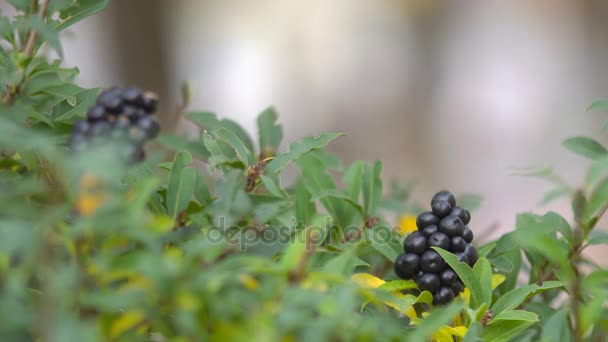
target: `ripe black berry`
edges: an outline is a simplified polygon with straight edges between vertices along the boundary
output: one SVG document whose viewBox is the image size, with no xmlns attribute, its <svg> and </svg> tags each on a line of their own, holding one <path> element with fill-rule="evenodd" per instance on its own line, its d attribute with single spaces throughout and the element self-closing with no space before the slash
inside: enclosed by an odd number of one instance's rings
<svg viewBox="0 0 608 342">
<path fill-rule="evenodd" d="M 462 283 L 458 280 L 451 285 L 451 289 L 452 288 L 454 294 L 456 295 L 460 293 L 464 290 L 464 287 Z"/>
<path fill-rule="evenodd" d="M 160 126 L 156 120 L 150 116 L 143 116 L 145 117 L 140 117 L 138 121 L 137 122 L 137 126 L 144 131 L 145 134 L 147 138 L 154 138 L 159 133 L 160 127 Z"/>
<path fill-rule="evenodd" d="M 152 93 L 148 92 L 146 92 L 143 97 L 142 103 L 142 107 L 148 112 L 150 113 L 156 111 L 156 108 L 158 103 L 158 99 L 156 95 Z"/>
<path fill-rule="evenodd" d="M 442 218 L 448 215 L 452 212 L 452 206 L 446 201 L 436 201 L 432 203 L 432 212 L 437 216 L 441 218 Z"/>
<path fill-rule="evenodd" d="M 419 229 L 423 229 L 428 226 L 431 225 L 435 225 L 439 223 L 439 218 L 436 216 L 431 212 L 425 212 L 417 216 L 416 223 L 416 224 Z"/>
<path fill-rule="evenodd" d="M 104 135 L 108 132 L 109 132 L 111 127 L 109 123 L 105 121 L 97 121 L 92 124 L 89 130 L 89 134 L 93 137 L 99 137 Z"/>
<path fill-rule="evenodd" d="M 106 111 L 104 106 L 97 105 L 90 108 L 87 113 L 87 119 L 91 122 L 99 121 L 104 119 L 106 115 Z"/>
<path fill-rule="evenodd" d="M 440 281 L 439 276 L 433 273 L 425 273 L 418 279 L 417 284 L 420 291 L 428 291 L 432 293 L 436 292 L 439 288 L 440 286 Z"/>
<path fill-rule="evenodd" d="M 420 266 L 423 272 L 428 272 L 437 273 L 441 271 L 445 268 L 446 264 L 445 260 L 436 252 L 433 250 L 428 250 L 422 254 L 420 261 Z"/>
<path fill-rule="evenodd" d="M 470 213 L 466 209 L 458 207 L 455 207 L 451 212 L 450 216 L 451 215 L 459 217 L 465 225 L 469 223 L 470 219 Z"/>
<path fill-rule="evenodd" d="M 134 87 L 129 87 L 124 90 L 124 91 L 122 95 L 123 98 L 126 103 L 138 106 L 142 105 L 143 96 L 143 92 L 139 89 Z"/>
<path fill-rule="evenodd" d="M 451 238 L 451 249 L 450 251 L 454 253 L 460 252 L 464 252 L 467 244 L 465 240 L 461 237 L 459 236 L 455 236 Z"/>
<path fill-rule="evenodd" d="M 404 249 L 406 253 L 413 253 L 420 254 L 424 253 L 427 249 L 427 239 L 419 232 L 414 232 L 405 239 L 404 244 Z"/>
<path fill-rule="evenodd" d="M 451 288 L 442 286 L 439 290 L 435 293 L 433 303 L 435 305 L 443 305 L 447 304 L 453 300 L 454 298 L 454 294 Z"/>
<path fill-rule="evenodd" d="M 439 225 L 439 231 L 444 233 L 450 236 L 462 236 L 464 228 L 464 225 L 461 219 L 456 216 L 451 216 L 451 215 L 442 219 Z"/>
<path fill-rule="evenodd" d="M 434 195 L 432 199 L 431 204 L 436 201 L 445 201 L 449 203 L 452 207 L 456 207 L 456 201 L 455 197 L 451 192 L 447 191 L 444 190 L 439 192 Z"/>
<path fill-rule="evenodd" d="M 448 268 L 449 269 L 444 270 L 440 275 L 441 284 L 446 286 L 450 286 L 454 284 L 458 279 L 457 275 L 453 270 Z"/>
<path fill-rule="evenodd" d="M 450 238 L 445 234 L 441 232 L 437 232 L 433 234 L 432 234 L 430 238 L 428 240 L 428 246 L 429 248 L 435 246 L 441 248 L 445 250 L 450 250 L 451 243 L 450 242 Z"/>
<path fill-rule="evenodd" d="M 463 252 L 461 253 L 454 253 L 457 257 L 459 262 L 463 262 L 469 264 L 470 266 L 468 255 Z"/>
<path fill-rule="evenodd" d="M 467 257 L 470 266 L 471 265 L 472 266 L 477 262 L 478 258 L 478 254 L 476 248 L 471 244 L 467 244 L 465 249 L 464 253 Z"/>
<path fill-rule="evenodd" d="M 471 243 L 474 237 L 472 230 L 468 227 L 470 226 L 465 226 L 463 230 L 463 234 L 462 236 L 464 240 L 468 243 Z"/>
<path fill-rule="evenodd" d="M 437 225 L 432 225 L 428 226 L 423 229 L 422 228 L 422 233 L 428 240 L 433 233 L 438 232 L 438 228 Z"/>
<path fill-rule="evenodd" d="M 90 127 L 90 123 L 84 120 L 80 120 L 75 123 L 72 127 L 72 134 L 75 135 L 86 135 Z"/>
<path fill-rule="evenodd" d="M 121 110 L 122 103 L 121 92 L 121 88 L 112 88 L 101 93 L 97 100 L 97 104 L 103 106 L 109 112 L 115 114 L 119 114 Z"/>
<path fill-rule="evenodd" d="M 399 255 L 395 261 L 394 266 L 395 273 L 402 279 L 408 279 L 418 272 L 419 266 L 419 256 L 416 254 L 408 253 Z"/>
</svg>

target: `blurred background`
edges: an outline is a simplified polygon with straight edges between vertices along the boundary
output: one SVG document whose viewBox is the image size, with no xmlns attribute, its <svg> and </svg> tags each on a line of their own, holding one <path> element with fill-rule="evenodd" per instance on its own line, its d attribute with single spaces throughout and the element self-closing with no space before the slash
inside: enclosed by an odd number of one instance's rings
<svg viewBox="0 0 608 342">
<path fill-rule="evenodd" d="M 80 83 L 86 87 L 134 84 L 160 93 L 163 103 L 163 129 L 193 135 L 197 129 L 176 115 L 181 83 L 188 80 L 194 92 L 190 109 L 208 110 L 233 119 L 255 134 L 255 116 L 270 104 L 278 109 L 287 142 L 326 130 L 347 133 L 329 148 L 348 162 L 358 159 L 384 161 L 384 179 L 416 180 L 415 197 L 425 204 L 436 190 L 449 189 L 457 193 L 476 193 L 485 198 L 480 209 L 473 217 L 472 226 L 475 232 L 498 226 L 489 236 L 513 229 L 516 213 L 533 208 L 538 213 L 556 209 L 570 219 L 570 208 L 566 199 L 541 208 L 537 203 L 549 185 L 541 180 L 513 176 L 513 168 L 550 165 L 571 184 L 582 184 L 587 161 L 568 152 L 559 144 L 568 137 L 587 133 L 606 143 L 598 128 L 608 114 L 584 112 L 593 99 L 608 98 L 608 1 L 515 0 L 511 1 L 485 0 L 453 1 L 427 0 L 132 0 L 112 1 L 106 11 L 73 27 L 64 44 L 67 65 L 80 66 Z"/>
</svg>

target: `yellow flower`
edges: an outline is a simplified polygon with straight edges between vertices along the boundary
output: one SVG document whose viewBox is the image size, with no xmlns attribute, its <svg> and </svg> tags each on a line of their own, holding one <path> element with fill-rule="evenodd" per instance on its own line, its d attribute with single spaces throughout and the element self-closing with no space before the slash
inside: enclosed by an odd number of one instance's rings
<svg viewBox="0 0 608 342">
<path fill-rule="evenodd" d="M 397 231 L 403 235 L 406 235 L 417 230 L 416 221 L 416 216 L 414 215 L 409 214 L 400 218 L 399 223 L 399 225 Z"/>
</svg>

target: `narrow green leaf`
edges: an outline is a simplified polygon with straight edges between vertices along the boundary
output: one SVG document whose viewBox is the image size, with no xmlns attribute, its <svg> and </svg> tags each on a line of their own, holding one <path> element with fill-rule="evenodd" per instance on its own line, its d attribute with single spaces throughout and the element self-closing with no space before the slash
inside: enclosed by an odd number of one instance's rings
<svg viewBox="0 0 608 342">
<path fill-rule="evenodd" d="M 382 163 L 378 161 L 372 165 L 366 164 L 363 171 L 363 180 L 362 184 L 363 190 L 363 200 L 364 204 L 363 209 L 365 217 L 373 217 L 376 213 L 376 209 L 380 201 L 382 194 L 382 182 L 380 177 L 382 170 Z"/>
<path fill-rule="evenodd" d="M 175 157 L 169 178 L 169 182 L 167 192 L 167 204 L 168 214 L 174 218 L 176 218 L 180 211 L 186 208 L 193 195 L 196 178 L 196 172 L 192 169 L 185 168 L 187 167 L 185 166 L 192 162 L 192 156 L 187 152 L 179 152 Z"/>
<path fill-rule="evenodd" d="M 223 142 L 218 139 L 213 138 L 211 135 L 206 132 L 203 132 L 203 142 L 206 148 L 211 155 L 209 161 L 211 167 L 219 167 L 225 174 L 228 170 L 228 166 L 243 168 L 246 166 L 242 161 L 238 159 L 234 150 L 227 146 L 228 150 L 222 147 L 226 146 Z"/>
<path fill-rule="evenodd" d="M 66 112 L 61 114 L 55 118 L 54 122 L 64 122 L 69 120 L 75 117 L 84 117 L 89 108 L 93 106 L 100 91 L 100 88 L 95 88 L 91 89 L 87 89 L 77 93 L 76 98 L 77 105 L 70 110 Z"/>
<path fill-rule="evenodd" d="M 483 341 L 494 342 L 499 342 L 516 341 L 515 336 L 516 337 L 522 333 L 531 326 L 535 322 L 525 321 L 520 321 L 504 320 L 488 326 L 483 330 L 482 337 Z"/>
<path fill-rule="evenodd" d="M 189 112 L 184 114 L 184 116 L 191 120 L 204 130 L 211 131 L 218 128 L 225 128 L 235 133 L 244 144 L 249 151 L 254 151 L 254 146 L 251 138 L 243 128 L 239 124 L 232 120 L 226 118 L 221 120 L 217 118 L 216 114 L 207 112 Z"/>
<path fill-rule="evenodd" d="M 308 225 L 315 211 L 314 203 L 311 200 L 311 195 L 303 181 L 300 180 L 296 183 L 295 188 L 295 201 L 296 223 L 298 226 L 303 225 Z"/>
<path fill-rule="evenodd" d="M 280 188 L 279 181 L 278 177 L 272 177 L 271 175 L 267 175 L 261 174 L 260 177 L 264 186 L 269 193 L 277 197 L 281 198 L 285 198 L 286 196 L 283 190 Z"/>
<path fill-rule="evenodd" d="M 102 10 L 106 7 L 110 0 L 80 0 L 76 2 L 75 1 L 75 5 L 64 10 L 60 12 L 60 22 L 56 28 L 57 31 L 61 31 L 78 22 L 85 18 L 98 12 Z"/>
<path fill-rule="evenodd" d="M 366 235 L 371 241 L 371 246 L 383 255 L 390 261 L 394 261 L 403 250 L 403 246 L 396 232 L 390 229 L 388 225 L 384 224 L 379 224 L 372 228 L 365 231 Z"/>
<path fill-rule="evenodd" d="M 510 310 L 508 311 L 504 311 L 499 314 L 494 316 L 494 317 L 490 322 L 491 325 L 502 320 L 521 321 L 537 322 L 539 319 L 537 314 L 535 313 L 523 310 Z"/>
<path fill-rule="evenodd" d="M 479 281 L 474 272 L 470 267 L 470 266 L 463 262 L 459 262 L 457 257 L 453 254 L 438 247 L 431 247 L 439 253 L 448 264 L 457 274 L 462 281 L 464 285 L 470 289 L 471 297 L 471 307 L 476 308 L 484 303 L 483 289 Z M 485 303 L 488 305 L 491 303 Z"/>
<path fill-rule="evenodd" d="M 274 108 L 270 107 L 260 114 L 257 119 L 257 123 L 259 132 L 259 142 L 260 152 L 265 156 L 271 156 L 275 155 L 279 148 L 280 143 L 282 139 L 282 127 L 276 123 L 278 116 Z"/>
<path fill-rule="evenodd" d="M 517 308 L 525 300 L 530 296 L 535 295 L 544 291 L 561 287 L 564 285 L 558 281 L 546 281 L 540 286 L 533 284 L 511 290 L 499 298 L 491 307 L 495 316 L 496 316 L 505 311 Z"/>
<path fill-rule="evenodd" d="M 216 129 L 211 133 L 219 139 L 223 141 L 228 145 L 235 151 L 238 158 L 240 160 L 246 165 L 253 165 L 255 162 L 252 151 L 248 150 L 244 143 L 236 134 L 229 130 L 223 127 Z"/>
<path fill-rule="evenodd" d="M 316 201 L 324 198 L 329 197 L 337 199 L 342 200 L 349 204 L 354 208 L 355 208 L 362 218 L 364 217 L 363 210 L 360 204 L 356 202 L 349 196 L 340 190 L 336 189 L 328 189 L 315 194 L 311 199 L 311 201 Z"/>
<path fill-rule="evenodd" d="M 598 216 L 603 209 L 608 205 L 608 179 L 605 179 L 595 188 L 584 209 L 583 210 L 583 219 L 585 223 L 590 222 L 593 218 Z"/>
<path fill-rule="evenodd" d="M 206 159 L 210 155 L 209 151 L 205 148 L 204 144 L 198 141 L 189 141 L 184 137 L 172 135 L 159 135 L 155 140 L 165 147 L 177 151 L 187 151 L 194 155 L 196 155 Z"/>
<path fill-rule="evenodd" d="M 479 342 L 483 341 L 481 338 L 482 331 L 482 327 L 480 323 L 478 322 L 473 322 L 469 327 L 468 331 L 464 338 L 463 337 L 462 342 Z"/>
<path fill-rule="evenodd" d="M 449 323 L 465 306 L 464 302 L 460 301 L 455 301 L 455 302 L 446 307 L 435 310 L 419 324 L 416 327 L 412 334 L 403 340 L 410 341 L 426 341 L 430 337 L 432 333 L 440 329 L 444 325 Z"/>
<path fill-rule="evenodd" d="M 592 102 L 592 103 L 587 109 L 587 111 L 601 110 L 602 111 L 608 111 L 608 100 L 599 100 Z"/>
<path fill-rule="evenodd" d="M 457 199 L 457 203 L 459 207 L 464 208 L 470 211 L 474 211 L 478 209 L 481 205 L 482 199 L 480 196 L 472 194 L 466 194 L 459 196 Z"/>
<path fill-rule="evenodd" d="M 353 201 L 359 202 L 360 198 L 360 194 L 362 189 L 363 179 L 363 175 L 364 163 L 361 161 L 355 161 L 345 170 L 343 178 L 344 183 L 347 187 L 347 192 Z"/>
<path fill-rule="evenodd" d="M 395 291 L 399 291 L 411 289 L 417 289 L 417 287 L 416 283 L 412 280 L 404 280 L 400 279 L 398 280 L 388 281 L 377 288 L 383 290 L 384 290 L 392 292 Z"/>
<path fill-rule="evenodd" d="M 604 231 L 602 231 L 597 228 L 596 227 L 589 235 L 588 241 L 586 242 L 590 245 L 607 244 L 608 244 L 608 233 Z"/>
<path fill-rule="evenodd" d="M 543 342 L 571 342 L 571 337 L 570 324 L 568 320 L 569 316 L 569 310 L 567 309 L 556 310 L 548 319 L 546 319 L 542 327 L 542 334 L 540 340 Z"/>
<path fill-rule="evenodd" d="M 292 143 L 288 152 L 277 155 L 265 168 L 265 172 L 272 173 L 278 173 L 285 167 L 298 159 L 305 154 L 311 151 L 325 147 L 327 144 L 341 135 L 337 133 L 325 133 L 317 137 L 306 137 L 300 142 Z"/>
<path fill-rule="evenodd" d="M 202 174 L 197 173 L 197 177 L 194 192 L 195 197 L 201 204 L 205 205 L 209 205 L 213 200 L 211 195 L 206 181 Z"/>
<path fill-rule="evenodd" d="M 568 139 L 563 142 L 563 146 L 569 150 L 577 154 L 582 156 L 593 160 L 597 160 L 608 155 L 608 150 L 602 145 L 596 141 L 588 137 L 579 136 L 577 137 L 573 137 Z"/>
<path fill-rule="evenodd" d="M 490 307 L 492 299 L 492 267 L 487 259 L 482 256 L 474 266 L 473 270 L 479 281 L 482 292 L 480 294 L 483 303 Z"/>
<path fill-rule="evenodd" d="M 546 205 L 562 197 L 568 197 L 570 194 L 570 189 L 566 187 L 560 187 L 553 189 L 545 193 L 539 203 L 539 204 L 544 205 Z"/>
</svg>

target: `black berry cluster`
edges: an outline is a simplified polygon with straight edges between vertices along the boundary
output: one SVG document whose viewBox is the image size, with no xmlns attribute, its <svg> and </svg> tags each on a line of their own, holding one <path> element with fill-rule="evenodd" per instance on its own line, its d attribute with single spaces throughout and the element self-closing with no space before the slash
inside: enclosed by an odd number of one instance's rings
<svg viewBox="0 0 608 342">
<path fill-rule="evenodd" d="M 467 210 L 456 206 L 455 196 L 449 191 L 440 191 L 433 196 L 431 203 L 432 211 L 424 212 L 417 217 L 416 223 L 418 230 L 407 237 L 404 242 L 404 254 L 399 255 L 395 261 L 394 266 L 396 274 L 403 279 L 413 279 L 421 291 L 426 290 L 433 294 L 433 304 L 438 305 L 443 305 L 448 303 L 465 288 L 457 275 L 437 252 L 430 248 L 435 246 L 454 253 L 460 262 L 465 262 L 472 266 L 476 263 L 478 257 L 476 248 L 471 244 L 474 234 L 468 226 L 471 216 Z"/>
<path fill-rule="evenodd" d="M 158 100 L 155 94 L 143 91 L 135 87 L 129 87 L 123 88 L 115 87 L 102 92 L 98 97 L 95 105 L 88 110 L 86 119 L 74 123 L 69 143 L 71 149 L 75 151 L 81 151 L 94 144 L 102 143 L 108 139 L 125 142 L 127 147 L 124 151 L 124 156 L 129 163 L 141 161 L 146 157 L 143 146 L 147 141 L 157 136 L 160 129 L 160 125 L 153 115 L 156 110 Z"/>
</svg>

